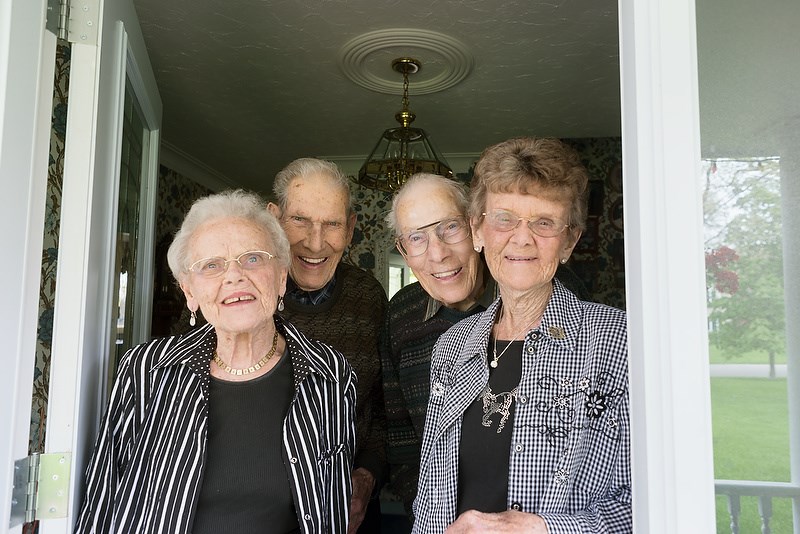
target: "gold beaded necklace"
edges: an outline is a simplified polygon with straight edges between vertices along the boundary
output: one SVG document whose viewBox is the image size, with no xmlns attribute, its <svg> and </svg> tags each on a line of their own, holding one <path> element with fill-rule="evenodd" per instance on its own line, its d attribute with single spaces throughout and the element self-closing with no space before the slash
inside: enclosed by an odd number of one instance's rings
<svg viewBox="0 0 800 534">
<path fill-rule="evenodd" d="M 223 370 L 230 374 L 238 376 L 247 375 L 256 371 L 263 367 L 271 358 L 275 353 L 277 347 L 278 333 L 276 329 L 273 339 L 272 347 L 268 353 L 252 366 L 245 368 L 233 368 L 220 359 L 215 349 L 213 356 L 213 361 Z"/>
</svg>

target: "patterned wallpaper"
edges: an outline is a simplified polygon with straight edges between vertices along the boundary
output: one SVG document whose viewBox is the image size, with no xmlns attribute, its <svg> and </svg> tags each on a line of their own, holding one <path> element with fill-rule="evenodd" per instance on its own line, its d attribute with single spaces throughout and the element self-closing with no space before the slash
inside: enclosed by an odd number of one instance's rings
<svg viewBox="0 0 800 534">
<path fill-rule="evenodd" d="M 166 258 L 167 250 L 185 215 L 195 200 L 212 193 L 213 191 L 162 165 L 159 169 L 156 226 L 155 274 L 151 332 L 152 337 L 169 335 L 178 331 L 185 308 L 185 300 L 169 269 Z M 183 320 L 184 326 L 188 322 Z"/>
<path fill-rule="evenodd" d="M 583 282 L 594 301 L 625 309 L 624 251 L 622 209 L 622 138 L 597 138 L 593 139 L 566 139 L 581 155 L 582 159 L 590 174 L 590 190 L 587 228 L 578 243 L 568 265 Z"/>
<path fill-rule="evenodd" d="M 370 272 L 386 286 L 387 281 L 382 279 L 381 273 L 388 272 L 387 263 L 387 255 L 393 246 L 394 240 L 393 236 L 384 223 L 384 218 L 391 207 L 392 194 L 363 187 L 351 181 L 351 193 L 357 216 L 357 222 L 352 242 L 345 257 L 346 261 Z"/>
<path fill-rule="evenodd" d="M 71 49 L 68 45 L 58 44 L 56 56 L 51 135 L 46 203 L 40 292 L 39 293 L 39 314 L 30 429 L 29 452 L 44 452 L 44 447 L 51 350 L 56 279 L 56 267 L 60 221 L 67 105 L 68 79 Z"/>
</svg>

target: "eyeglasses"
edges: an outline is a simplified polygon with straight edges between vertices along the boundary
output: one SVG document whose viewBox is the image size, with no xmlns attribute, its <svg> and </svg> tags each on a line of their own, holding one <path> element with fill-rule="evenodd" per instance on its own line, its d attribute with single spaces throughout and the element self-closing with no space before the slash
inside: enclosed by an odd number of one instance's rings
<svg viewBox="0 0 800 534">
<path fill-rule="evenodd" d="M 527 222 L 528 228 L 535 234 L 541 237 L 554 237 L 562 233 L 565 229 L 571 226 L 556 218 L 538 217 L 525 218 L 519 216 L 512 212 L 500 209 L 497 209 L 490 212 L 482 214 L 490 227 L 497 231 L 506 232 L 516 229 L 523 220 Z"/>
<path fill-rule="evenodd" d="M 306 231 L 310 231 L 316 224 L 320 225 L 321 229 L 324 234 L 339 234 L 344 233 L 346 229 L 346 225 L 339 221 L 328 221 L 316 222 L 306 217 L 298 216 L 288 216 L 283 219 L 283 222 L 290 227 Z"/>
<path fill-rule="evenodd" d="M 269 260 L 276 256 L 266 251 L 255 250 L 245 252 L 232 259 L 227 259 L 220 257 L 211 257 L 198 260 L 191 264 L 188 269 L 192 273 L 198 274 L 206 278 L 212 278 L 217 277 L 226 272 L 230 263 L 237 262 L 243 270 L 253 271 L 265 268 L 268 264 Z"/>
<path fill-rule="evenodd" d="M 456 244 L 461 242 L 470 236 L 469 227 L 464 217 L 457 217 L 434 222 L 421 227 L 414 231 L 397 237 L 396 242 L 399 251 L 405 256 L 414 257 L 424 254 L 427 250 L 429 242 L 429 235 L 431 228 L 437 237 L 443 242 L 447 244 Z"/>
</svg>

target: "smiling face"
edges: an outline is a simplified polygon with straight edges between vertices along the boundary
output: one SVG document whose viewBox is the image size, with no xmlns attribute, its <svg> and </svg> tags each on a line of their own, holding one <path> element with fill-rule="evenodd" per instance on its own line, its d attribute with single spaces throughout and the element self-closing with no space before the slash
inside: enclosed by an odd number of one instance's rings
<svg viewBox="0 0 800 534">
<path fill-rule="evenodd" d="M 490 271 L 497 282 L 504 300 L 518 298 L 526 294 L 550 290 L 550 285 L 560 261 L 569 257 L 579 236 L 567 229 L 554 237 L 541 237 L 532 232 L 524 220 L 514 230 L 502 232 L 494 229 L 482 216 L 473 220 L 473 238 L 476 244 L 484 247 L 484 254 Z M 485 207 L 487 213 L 496 209 L 503 209 L 525 218 L 543 217 L 568 221 L 570 202 L 551 199 L 535 194 L 499 193 L 487 192 Z"/>
<path fill-rule="evenodd" d="M 307 176 L 298 176 L 288 185 L 286 207 L 282 214 L 277 206 L 271 203 L 270 208 L 279 219 L 287 235 L 291 249 L 291 257 L 290 275 L 298 287 L 306 291 L 321 289 L 333 278 L 336 268 L 352 238 L 355 224 L 355 213 L 348 217 L 347 210 L 347 196 L 338 185 L 322 174 L 314 174 Z"/>
<path fill-rule="evenodd" d="M 476 301 L 483 282 L 481 268 L 480 256 L 473 248 L 472 240 L 468 238 L 456 244 L 446 244 L 437 237 L 432 226 L 428 229 L 428 248 L 422 255 L 405 257 L 406 262 L 427 293 L 435 299 L 440 301 L 446 306 L 464 311 L 470 308 Z M 403 194 L 395 209 L 398 233 L 404 235 L 443 220 L 462 216 L 450 195 L 444 188 L 434 183 L 421 182 Z"/>
<path fill-rule="evenodd" d="M 256 335 L 260 332 L 266 331 L 275 311 L 278 297 L 285 293 L 287 270 L 274 258 L 267 261 L 265 268 L 245 270 L 235 261 L 230 261 L 225 273 L 211 279 L 195 272 L 187 272 L 180 283 L 190 310 L 200 309 L 208 322 L 214 326 L 219 336 L 247 334 Z M 204 258 L 217 257 L 228 259 L 236 258 L 244 252 L 258 250 L 274 253 L 275 249 L 269 235 L 252 221 L 236 218 L 213 219 L 197 228 L 189 241 L 187 256 L 189 265 Z"/>
</svg>

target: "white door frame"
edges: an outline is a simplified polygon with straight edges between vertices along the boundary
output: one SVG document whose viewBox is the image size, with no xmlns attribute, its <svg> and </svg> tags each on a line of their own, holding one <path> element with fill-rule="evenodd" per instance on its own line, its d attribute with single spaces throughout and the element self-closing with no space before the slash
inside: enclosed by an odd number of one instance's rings
<svg viewBox="0 0 800 534">
<path fill-rule="evenodd" d="M 35 363 L 43 235 L 56 41 L 55 35 L 45 31 L 46 0 L 28 0 L 0 3 L 0 185 L 2 189 L 0 200 L 1 248 L 8 261 L 0 263 L 0 280 L 5 280 L 3 301 L 0 305 L 0 336 L 4 341 L 3 371 L 0 376 L 0 426 L 3 430 L 0 444 L 0 531 L 9 527 L 15 461 L 28 456 L 33 375 Z M 20 532 L 19 526 L 9 531 Z"/>
<path fill-rule="evenodd" d="M 707 330 L 706 319 L 702 205 L 699 182 L 700 148 L 695 11 L 694 0 L 620 0 L 620 33 L 627 308 L 629 331 L 633 461 L 634 531 L 653 534 L 683 532 L 716 532 Z"/>
<path fill-rule="evenodd" d="M 634 486 L 634 517 L 637 533 L 714 532 L 713 466 L 702 253 L 702 216 L 696 177 L 700 161 L 694 11 L 694 0 L 620 0 L 620 24 L 626 241 L 626 276 L 631 356 L 631 389 Z M 113 133 L 113 125 L 96 123 L 109 98 L 100 93 L 99 48 L 79 44 L 73 47 L 67 150 L 77 155 L 65 170 L 61 248 L 71 253 L 60 257 L 56 323 L 54 327 L 51 410 L 48 419 L 48 451 L 73 450 L 73 487 L 81 477 L 90 438 L 95 434 L 102 396 L 103 362 L 107 361 L 110 317 L 111 223 L 115 206 L 111 176 L 118 175 L 99 154 L 112 154 L 106 134 Z M 27 445 L 28 420 L 25 399 L 30 397 L 37 307 L 30 295 L 38 294 L 38 279 L 43 213 L 42 177 L 36 174 L 37 131 L 24 125 L 43 115 L 29 89 L 51 82 L 41 70 L 48 46 L 39 23 L 44 0 L 15 0 L 0 4 L 0 77 L 14 82 L 0 87 L 0 167 L 3 184 L 2 207 L 4 252 L 21 261 L 2 267 L 3 280 L 22 280 L 2 305 L 1 331 L 11 343 L 12 361 L 7 373 L 0 373 L 0 399 L 17 408 L 9 414 L 0 410 L 0 422 L 13 430 L 11 438 L 0 441 L 0 458 L 3 462 L 3 510 L 7 512 L 10 466 L 19 451 L 22 434 Z M 130 48 L 144 47 L 138 30 L 126 25 Z M 42 530 L 68 532 L 71 518 L 59 525 L 51 520 L 42 524 Z M 133 12 L 130 0 L 109 0 L 107 7 Z M 70 397 L 63 391 L 73 391 L 69 407 L 53 400 Z M 79 84 L 91 94 L 72 98 Z M 17 30 L 34 32 L 19 38 Z M 101 31 L 104 47 L 109 31 Z"/>
<path fill-rule="evenodd" d="M 158 152 L 162 107 L 136 15 L 131 0 L 101 0 L 101 24 L 97 46 L 75 43 L 72 47 L 60 234 L 45 452 L 72 452 L 70 503 L 67 518 L 44 521 L 39 527 L 42 534 L 71 532 L 80 503 L 84 472 L 107 396 L 109 358 L 115 323 L 112 319 L 114 257 L 126 73 L 130 78 L 153 143 L 147 150 L 143 164 L 148 189 L 142 200 L 147 209 L 142 238 L 149 245 L 141 260 L 150 264 L 140 279 L 148 281 L 144 290 L 152 293 L 152 256 Z M 140 317 L 150 317 L 149 303 Z M 147 334 L 139 332 L 138 343 Z"/>
</svg>

